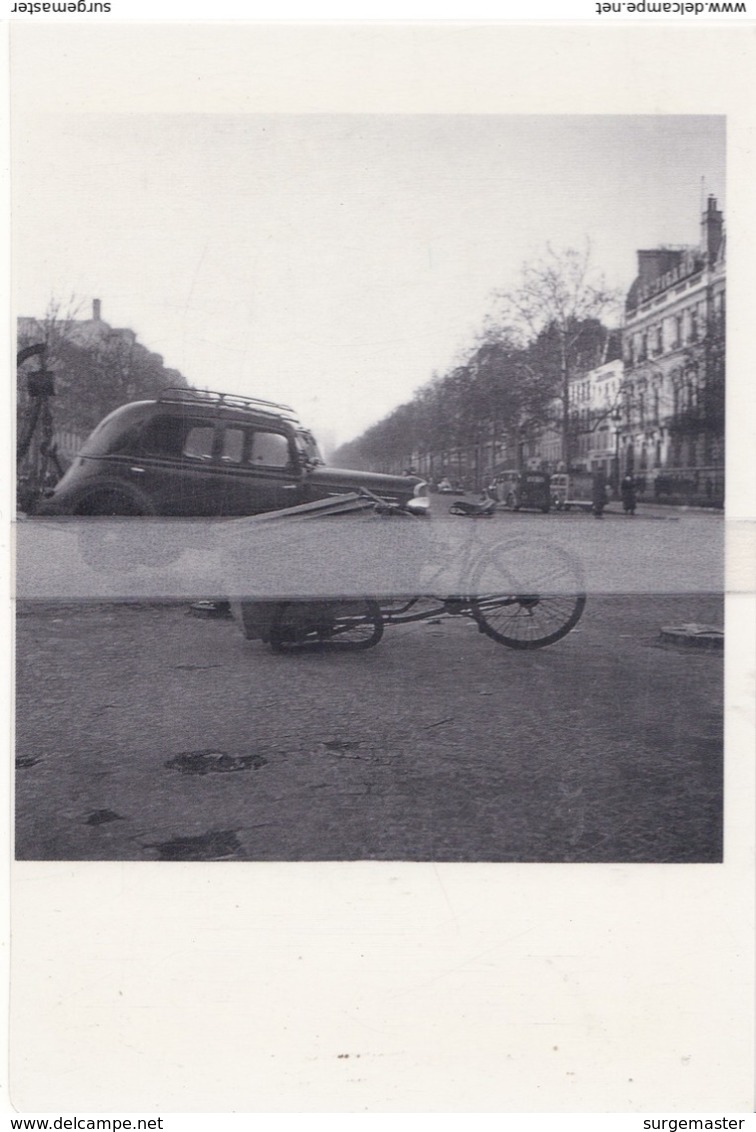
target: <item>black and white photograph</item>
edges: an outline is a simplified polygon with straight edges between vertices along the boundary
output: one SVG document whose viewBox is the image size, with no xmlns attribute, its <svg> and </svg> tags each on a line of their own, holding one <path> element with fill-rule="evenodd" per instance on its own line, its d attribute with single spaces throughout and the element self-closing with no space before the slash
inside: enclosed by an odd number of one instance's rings
<svg viewBox="0 0 756 1132">
<path fill-rule="evenodd" d="M 616 885 L 606 904 L 651 924 L 684 875 L 711 883 L 727 861 L 727 780 L 739 756 L 726 737 L 725 594 L 747 588 L 725 565 L 732 390 L 728 377 L 728 115 L 716 99 L 619 111 L 598 101 L 577 113 L 569 101 L 462 109 L 359 98 L 340 107 L 302 97 L 308 47 L 366 47 L 355 29 L 262 29 L 244 25 L 204 30 L 220 61 L 288 60 L 300 105 L 258 96 L 205 109 L 132 90 L 110 98 L 102 69 L 117 40 L 64 34 L 73 54 L 58 69 L 95 58 L 101 97 L 30 98 L 31 80 L 51 55 L 53 27 L 18 34 L 12 134 L 13 300 L 16 364 L 14 857 L 29 936 L 34 870 L 64 867 L 95 878 L 101 907 L 146 883 L 167 896 L 202 879 L 210 923 L 221 892 L 323 887 L 325 900 L 355 875 L 402 888 L 404 877 L 439 880 L 431 930 L 458 931 L 470 878 L 494 895 L 516 872 L 523 895 L 536 874 L 569 922 L 592 905 L 591 884 Z M 279 1069 L 252 1090 L 236 1076 L 186 1106 L 270 1110 L 553 1110 L 590 1109 L 595 1082 L 574 1087 L 560 1054 L 559 1025 L 581 1027 L 576 953 L 591 957 L 583 943 L 539 964 L 557 1005 L 541 1017 L 497 985 L 490 1002 L 513 1006 L 518 1038 L 497 1040 L 506 1085 L 455 1085 L 445 1046 L 429 1056 L 413 1093 L 406 1076 L 365 1103 L 365 1083 L 386 1082 L 366 1046 L 328 1049 L 351 1066 L 338 1091 L 306 1063 L 324 1056 L 322 1039 L 300 1037 L 296 1083 Z M 628 1111 L 686 1103 L 737 1108 L 743 1092 L 723 1073 L 720 1087 L 687 1085 L 682 1044 L 658 1082 L 612 1047 L 611 1028 L 587 1043 L 605 1052 L 597 1105 Z M 94 1111 L 105 1103 L 97 1085 L 66 1076 L 93 1040 L 62 1054 L 62 1032 L 44 1085 L 21 1056 L 15 1061 L 20 1093 L 37 1109 L 60 1107 L 55 1090 Z M 133 27 L 116 37 L 124 55 L 176 43 L 191 73 L 201 28 Z M 181 1110 L 181 1085 L 155 1096 L 159 1060 L 140 1076 L 132 1052 L 118 1105 Z M 652 976 L 635 1011 L 625 1001 L 618 1013 L 643 1033 L 659 1024 L 650 1003 L 668 992 Z M 457 958 L 483 980 L 502 937 Z M 30 1018 L 42 1016 L 44 995 L 23 971 Z M 347 992 L 331 1017 L 313 1011 L 327 1032 L 351 1009 Z M 289 937 L 276 954 L 289 973 L 298 946 Z M 532 1074 L 543 1059 L 546 1093 L 538 1097 Z M 448 57 L 473 63 L 463 36 Z M 23 1021 L 17 1048 L 29 1049 L 32 1021 Z M 344 984 L 360 980 L 350 950 Z M 629 909 L 648 882 L 654 899 Z M 423 969 L 414 951 L 397 968 Z"/>
<path fill-rule="evenodd" d="M 94 118 L 50 125 L 43 146 L 33 134 L 24 143 L 19 224 L 46 259 L 52 291 L 45 307 L 36 258 L 25 254 L 19 272 L 39 306 L 19 320 L 20 591 L 29 579 L 36 592 L 18 607 L 17 855 L 24 859 L 127 860 L 721 861 L 723 784 L 723 549 L 726 272 L 725 119 L 715 117 L 370 117 Z M 49 165 L 55 168 L 57 206 L 43 208 Z M 100 287 L 77 302 L 87 278 Z"/>
</svg>

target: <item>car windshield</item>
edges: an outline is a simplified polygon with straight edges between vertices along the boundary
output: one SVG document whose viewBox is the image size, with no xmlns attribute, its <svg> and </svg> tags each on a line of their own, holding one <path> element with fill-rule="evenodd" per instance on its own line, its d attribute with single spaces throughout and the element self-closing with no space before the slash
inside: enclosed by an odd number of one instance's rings
<svg viewBox="0 0 756 1132">
<path fill-rule="evenodd" d="M 296 433 L 298 452 L 311 463 L 323 465 L 325 462 L 321 455 L 314 437 L 307 430 L 298 429 Z"/>
</svg>

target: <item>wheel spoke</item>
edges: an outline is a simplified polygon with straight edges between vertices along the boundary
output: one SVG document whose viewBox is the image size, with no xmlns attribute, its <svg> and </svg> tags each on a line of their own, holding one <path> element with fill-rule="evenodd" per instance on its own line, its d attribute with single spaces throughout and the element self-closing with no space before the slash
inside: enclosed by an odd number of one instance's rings
<svg viewBox="0 0 756 1132">
<path fill-rule="evenodd" d="M 503 544 L 484 555 L 473 570 L 473 588 L 475 595 L 471 600 L 472 612 L 482 631 L 499 642 L 513 648 L 530 649 L 544 647 L 564 637 L 575 625 L 582 614 L 585 604 L 580 568 L 572 558 L 559 548 L 543 544 L 534 544 L 526 549 Z"/>
</svg>

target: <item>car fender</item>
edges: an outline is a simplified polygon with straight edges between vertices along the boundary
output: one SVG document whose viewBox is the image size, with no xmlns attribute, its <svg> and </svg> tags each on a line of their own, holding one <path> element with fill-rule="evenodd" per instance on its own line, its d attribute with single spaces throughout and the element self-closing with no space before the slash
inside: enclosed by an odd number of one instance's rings
<svg viewBox="0 0 756 1132">
<path fill-rule="evenodd" d="M 141 515 L 150 516 L 158 515 L 159 511 L 150 496 L 138 486 L 117 476 L 107 476 L 89 484 L 85 483 L 73 493 L 65 509 L 66 514 L 81 514 L 80 508 L 88 501 L 93 501 L 99 496 L 105 497 L 109 494 L 121 496 L 131 504 Z M 54 495 L 52 501 L 54 507 Z"/>
</svg>

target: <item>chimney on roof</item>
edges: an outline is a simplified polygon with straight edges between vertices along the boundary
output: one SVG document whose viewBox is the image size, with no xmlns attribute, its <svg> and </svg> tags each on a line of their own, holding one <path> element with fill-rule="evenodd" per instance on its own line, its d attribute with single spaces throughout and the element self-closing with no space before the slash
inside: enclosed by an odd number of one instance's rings
<svg viewBox="0 0 756 1132">
<path fill-rule="evenodd" d="M 675 249 L 660 248 L 649 250 L 637 250 L 638 268 L 638 276 L 641 287 L 650 287 L 663 275 L 677 267 L 682 257 L 682 251 Z"/>
<path fill-rule="evenodd" d="M 706 209 L 702 214 L 701 233 L 701 239 L 702 249 L 709 261 L 713 262 L 721 245 L 723 228 L 723 212 L 717 209 L 717 202 L 715 196 L 709 195 Z"/>
<path fill-rule="evenodd" d="M 92 316 L 94 321 L 99 321 L 101 317 L 101 303 L 100 299 L 94 299 L 92 305 Z"/>
</svg>

